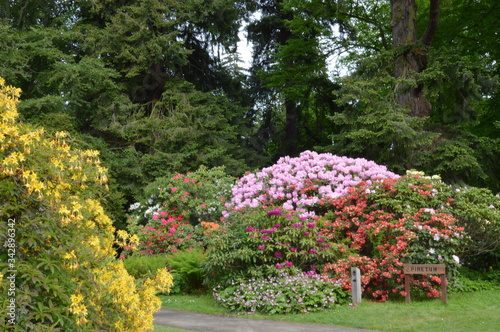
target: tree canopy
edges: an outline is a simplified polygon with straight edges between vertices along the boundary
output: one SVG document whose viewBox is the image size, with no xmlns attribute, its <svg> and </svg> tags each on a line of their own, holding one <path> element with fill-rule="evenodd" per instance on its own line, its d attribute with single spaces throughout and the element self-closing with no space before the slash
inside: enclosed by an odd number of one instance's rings
<svg viewBox="0 0 500 332">
<path fill-rule="evenodd" d="M 285 155 L 294 156 L 305 150 L 327 151 L 341 155 L 371 159 L 402 175 L 406 169 L 417 168 L 429 174 L 439 173 L 446 182 L 488 187 L 500 191 L 500 124 L 498 78 L 499 73 L 498 4 L 496 0 L 415 0 L 323 1 L 283 0 L 235 1 L 219 0 L 197 1 L 121 0 L 20 2 L 11 0 L 0 3 L 0 74 L 9 84 L 20 87 L 23 92 L 19 109 L 23 121 L 42 126 L 50 132 L 68 131 L 75 147 L 100 149 L 103 162 L 109 169 L 112 197 L 105 206 L 117 220 L 123 220 L 125 206 L 142 198 L 144 186 L 169 173 L 194 171 L 202 164 L 208 167 L 225 166 L 229 174 L 241 175 L 244 171 L 265 166 Z M 251 68 L 242 68 L 237 47 L 242 31 L 253 50 Z"/>
</svg>

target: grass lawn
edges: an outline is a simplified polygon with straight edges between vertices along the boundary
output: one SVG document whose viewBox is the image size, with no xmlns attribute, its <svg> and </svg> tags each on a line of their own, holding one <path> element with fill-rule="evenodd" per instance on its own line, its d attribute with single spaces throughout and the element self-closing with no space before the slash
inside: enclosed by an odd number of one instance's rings
<svg viewBox="0 0 500 332">
<path fill-rule="evenodd" d="M 449 294 L 448 304 L 444 304 L 438 299 L 418 301 L 414 300 L 411 304 L 400 302 L 372 303 L 365 301 L 357 307 L 343 306 L 338 306 L 331 309 L 316 313 L 269 316 L 261 315 L 251 315 L 252 318 L 283 320 L 301 323 L 311 323 L 361 328 L 385 331 L 455 331 L 479 332 L 486 331 L 500 331 L 500 289 L 483 291 L 459 294 Z M 197 296 L 174 295 L 162 297 L 163 307 L 214 314 L 229 314 L 225 309 L 217 305 L 211 296 Z M 154 331 L 183 331 L 176 329 L 165 329 L 161 328 Z"/>
</svg>

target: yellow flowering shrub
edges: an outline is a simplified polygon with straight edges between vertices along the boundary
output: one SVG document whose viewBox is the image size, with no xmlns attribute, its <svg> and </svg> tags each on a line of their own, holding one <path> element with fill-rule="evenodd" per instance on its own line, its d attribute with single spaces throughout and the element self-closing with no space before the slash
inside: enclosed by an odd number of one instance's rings
<svg viewBox="0 0 500 332">
<path fill-rule="evenodd" d="M 160 308 L 161 302 L 156 296 L 157 292 L 169 292 L 173 283 L 172 275 L 164 269 L 159 270 L 155 279 L 149 279 L 139 284 L 125 269 L 121 260 L 117 259 L 113 245 L 126 243 L 131 246 L 137 240 L 122 232 L 115 238 L 115 230 L 99 201 L 99 197 L 105 197 L 107 176 L 105 168 L 100 164 L 98 151 L 73 149 L 69 142 L 71 138 L 64 132 L 57 132 L 54 137 L 47 137 L 42 129 L 32 127 L 19 121 L 16 105 L 20 94 L 20 90 L 6 85 L 0 77 L 0 243 L 9 244 L 8 251 L 0 251 L 0 330 L 27 331 L 151 331 L 153 327 L 153 313 Z"/>
</svg>

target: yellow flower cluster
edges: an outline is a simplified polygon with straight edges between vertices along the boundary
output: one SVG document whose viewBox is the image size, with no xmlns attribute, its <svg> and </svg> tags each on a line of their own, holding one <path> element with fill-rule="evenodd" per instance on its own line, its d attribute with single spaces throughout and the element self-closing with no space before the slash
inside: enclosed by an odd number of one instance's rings
<svg viewBox="0 0 500 332">
<path fill-rule="evenodd" d="M 70 250 L 72 251 L 63 255 L 63 259 L 64 259 L 68 261 L 64 266 L 69 269 L 73 270 L 78 268 L 79 266 L 77 257 L 74 250 Z"/>
<path fill-rule="evenodd" d="M 76 323 L 79 325 L 86 323 L 87 321 L 86 317 L 88 313 L 87 310 L 86 306 L 82 303 L 83 301 L 83 296 L 79 293 L 77 294 L 73 294 L 70 296 L 71 304 L 69 310 L 69 311 L 77 317 Z"/>
<path fill-rule="evenodd" d="M 133 250 L 133 251 L 137 250 L 137 245 L 139 244 L 140 240 L 137 234 L 131 235 L 124 230 L 118 230 L 117 233 L 115 242 L 118 246 L 122 248 L 126 248 L 128 250 Z"/>
<path fill-rule="evenodd" d="M 137 237 L 119 231 L 115 240 L 115 230 L 110 219 L 105 213 L 103 206 L 93 197 L 104 188 L 107 181 L 107 171 L 101 164 L 98 151 L 94 150 L 81 151 L 70 147 L 68 133 L 57 132 L 53 138 L 44 138 L 44 131 L 18 122 L 18 114 L 16 106 L 21 90 L 5 85 L 4 79 L 0 78 L 0 180 L 11 179 L 22 193 L 22 197 L 32 197 L 44 202 L 44 212 L 36 211 L 30 215 L 43 213 L 48 217 L 42 222 L 48 222 L 47 227 L 57 227 L 66 234 L 70 234 L 68 243 L 48 235 L 42 244 L 37 238 L 39 247 L 51 248 L 47 253 L 53 259 L 53 248 L 58 249 L 60 263 L 72 284 L 72 289 L 67 289 L 71 305 L 60 309 L 70 313 L 76 323 L 86 330 L 149 331 L 153 330 L 153 313 L 158 310 L 161 304 L 156 295 L 157 291 L 169 292 L 172 286 L 172 275 L 165 270 L 160 270 L 154 280 L 148 279 L 142 284 L 137 284 L 134 278 L 127 273 L 121 260 L 117 260 L 114 244 L 119 243 L 133 247 L 139 241 Z M 33 266 L 37 266 L 37 261 L 44 252 L 29 248 L 23 248 L 24 259 L 33 259 Z M 23 236 L 30 236 L 27 231 Z"/>
<path fill-rule="evenodd" d="M 0 115 L 0 123 L 13 123 L 17 121 L 18 115 L 16 104 L 17 104 L 21 91 L 20 89 L 5 85 L 5 80 L 0 77 L 0 88 L 2 93 L 0 95 L 0 107 L 2 111 Z M 0 133 L 4 132 L 3 129 Z"/>
<path fill-rule="evenodd" d="M 162 268 L 164 269 L 159 269 L 155 278 L 155 283 L 158 291 L 164 293 L 168 293 L 170 292 L 173 285 L 173 278 L 172 274 L 168 272 L 166 268 Z"/>
</svg>

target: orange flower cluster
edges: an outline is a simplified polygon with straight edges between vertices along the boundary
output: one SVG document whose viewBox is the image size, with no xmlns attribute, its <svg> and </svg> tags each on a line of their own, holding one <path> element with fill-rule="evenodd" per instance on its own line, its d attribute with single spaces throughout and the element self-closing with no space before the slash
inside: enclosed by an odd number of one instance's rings
<svg viewBox="0 0 500 332">
<path fill-rule="evenodd" d="M 218 223 L 212 222 L 207 222 L 203 221 L 200 223 L 203 228 L 207 230 L 203 232 L 203 234 L 207 234 L 218 229 L 219 229 L 220 225 Z"/>
</svg>

